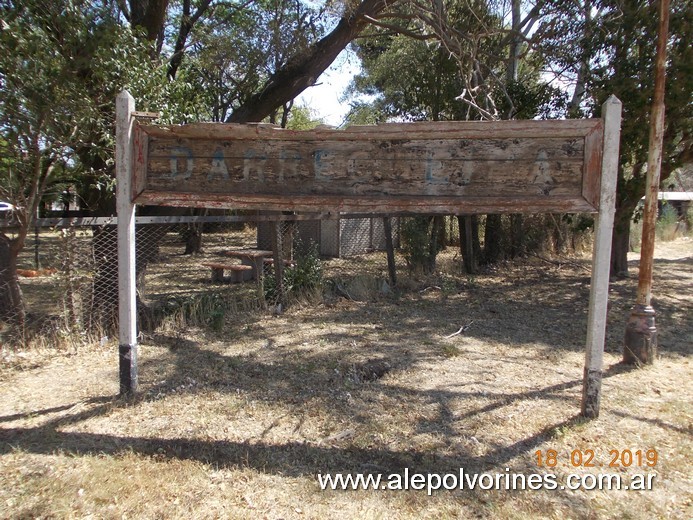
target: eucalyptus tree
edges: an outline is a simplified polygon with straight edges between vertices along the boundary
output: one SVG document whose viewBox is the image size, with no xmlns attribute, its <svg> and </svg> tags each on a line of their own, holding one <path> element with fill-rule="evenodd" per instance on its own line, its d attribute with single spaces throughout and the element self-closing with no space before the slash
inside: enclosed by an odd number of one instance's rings
<svg viewBox="0 0 693 520">
<path fill-rule="evenodd" d="M 262 2 L 255 2 L 242 9 L 217 8 L 214 18 L 199 21 L 189 37 L 190 45 L 180 63 L 180 70 L 197 83 L 204 97 L 203 101 L 209 112 L 209 120 L 221 122 L 230 119 L 234 111 L 243 106 L 257 93 L 262 90 L 272 75 L 286 65 L 292 56 L 306 49 L 324 30 L 325 16 L 323 11 L 298 2 L 288 2 L 281 0 L 267 0 Z M 285 124 L 292 98 L 277 106 L 268 114 L 271 119 L 276 119 L 277 111 L 281 112 Z"/>
<path fill-rule="evenodd" d="M 598 117 L 601 104 L 611 94 L 617 95 L 624 104 L 616 221 L 612 253 L 612 274 L 626 274 L 630 223 L 639 201 L 644 193 L 648 135 L 656 36 L 656 3 L 645 0 L 585 0 L 574 2 L 543 0 L 518 4 L 518 0 L 459 2 L 454 0 L 429 2 L 410 0 L 413 23 L 421 34 L 434 35 L 451 57 L 457 60 L 464 86 L 458 98 L 469 106 L 469 119 L 560 117 Z M 693 125 L 693 49 L 690 44 L 693 5 L 685 0 L 673 0 L 667 65 L 665 155 L 662 167 L 662 182 L 673 170 L 693 160 Z M 499 216 L 486 220 L 486 260 L 492 260 L 501 253 L 491 250 L 505 241 L 502 236 L 489 237 L 489 232 L 500 226 Z M 475 16 L 476 24 L 456 22 L 466 11 Z M 486 13 L 495 13 L 496 17 L 487 18 Z"/>
<path fill-rule="evenodd" d="M 161 111 L 166 119 L 177 122 L 215 118 L 232 122 L 257 121 L 282 114 L 300 92 L 314 84 L 343 48 L 374 20 L 386 15 L 400 2 L 396 0 L 363 0 L 359 2 L 331 3 L 331 26 L 322 23 L 303 1 L 139 0 L 58 0 L 50 3 L 37 0 L 0 0 L 2 11 L 0 62 L 0 100 L 3 165 L 10 165 L 3 174 L 1 195 L 18 207 L 19 232 L 14 236 L 0 235 L 0 251 L 3 305 L 20 323 L 25 319 L 16 274 L 16 260 L 43 194 L 58 172 L 71 171 L 78 174 L 85 206 L 107 210 L 112 204 L 113 99 L 118 91 L 127 87 L 138 100 L 138 109 Z M 207 88 L 214 78 L 210 75 L 225 51 L 233 51 L 234 60 L 225 62 L 216 99 L 210 98 Z M 215 57 L 213 44 L 223 47 Z"/>
<path fill-rule="evenodd" d="M 15 205 L 16 231 L 0 233 L 0 314 L 21 324 L 25 321 L 24 306 L 16 272 L 18 256 L 24 245 L 42 199 L 50 187 L 66 175 L 74 177 L 80 173 L 90 173 L 97 177 L 104 172 L 84 172 L 85 158 L 107 162 L 111 160 L 113 139 L 110 120 L 102 116 L 109 112 L 116 89 L 124 84 L 145 97 L 155 90 L 156 74 L 145 57 L 150 53 L 129 30 L 124 30 L 110 19 L 108 13 L 86 1 L 64 0 L 53 2 L 3 0 L 0 27 L 0 148 L 3 170 L 0 179 L 0 197 Z"/>
<path fill-rule="evenodd" d="M 131 27 L 140 28 L 159 54 L 168 62 L 168 77 L 178 76 L 192 48 L 199 52 L 201 47 L 212 42 L 223 43 L 218 38 L 226 40 L 223 46 L 235 56 L 240 56 L 242 49 L 256 51 L 262 47 L 283 48 L 280 53 L 274 53 L 272 70 L 261 78 L 255 91 L 233 106 L 225 121 L 238 123 L 261 121 L 298 96 L 301 92 L 315 83 L 322 72 L 328 68 L 342 50 L 376 19 L 390 16 L 402 0 L 372 0 L 324 2 L 319 10 L 319 21 L 314 15 L 316 3 L 297 0 L 116 0 L 117 9 Z M 230 40 L 238 49 L 227 47 Z M 321 21 L 329 18 L 329 24 Z"/>
<path fill-rule="evenodd" d="M 427 40 L 427 36 L 402 28 L 395 32 L 391 26 L 373 29 L 368 36 L 356 42 L 353 46 L 362 63 L 362 71 L 354 79 L 349 90 L 349 95 L 356 99 L 347 118 L 348 122 L 419 121 L 431 120 L 435 121 L 464 119 L 467 106 L 456 98 L 464 87 L 457 63 L 443 47 Z M 425 272 L 434 271 L 437 254 L 444 239 L 445 228 L 442 217 L 419 216 L 405 219 L 402 226 L 402 239 L 405 256 L 411 268 Z M 369 108 L 361 101 L 357 101 L 361 95 L 370 97 Z"/>
<path fill-rule="evenodd" d="M 627 275 L 630 225 L 639 202 L 644 195 L 649 129 L 650 106 L 654 90 L 655 45 L 657 38 L 657 3 L 643 0 L 586 0 L 580 3 L 554 2 L 550 7 L 538 31 L 540 49 L 564 81 L 574 83 L 573 110 L 585 116 L 599 116 L 599 108 L 608 95 L 615 94 L 623 101 L 623 116 L 615 224 L 611 264 L 612 275 Z M 671 7 L 667 68 L 666 113 L 664 136 L 664 154 L 661 173 L 663 183 L 676 168 L 693 161 L 693 50 L 691 46 L 693 5 L 685 0 L 672 0 Z"/>
<path fill-rule="evenodd" d="M 353 96 L 366 95 L 370 101 L 370 111 L 366 110 L 363 100 L 357 102 L 351 120 L 366 115 L 395 120 L 477 120 L 551 118 L 565 115 L 565 97 L 558 88 L 542 78 L 543 57 L 529 46 L 530 33 L 542 13 L 538 4 L 523 7 L 518 0 L 509 3 L 480 1 L 468 2 L 453 0 L 427 3 L 413 0 L 407 3 L 400 19 L 407 21 L 406 25 L 378 24 L 354 45 L 363 62 L 363 73 L 355 78 L 352 90 Z M 494 262 L 505 256 L 514 256 L 525 250 L 526 233 L 519 215 L 502 220 L 500 214 L 486 217 L 484 261 Z M 472 231 L 462 239 L 471 243 L 463 254 L 466 270 L 473 271 L 479 255 L 478 217 L 467 217 L 471 222 L 463 227 Z M 429 225 L 429 268 L 434 265 L 432 261 L 436 251 L 434 235 L 441 226 Z M 423 230 L 424 226 L 418 222 L 412 229 Z"/>
</svg>

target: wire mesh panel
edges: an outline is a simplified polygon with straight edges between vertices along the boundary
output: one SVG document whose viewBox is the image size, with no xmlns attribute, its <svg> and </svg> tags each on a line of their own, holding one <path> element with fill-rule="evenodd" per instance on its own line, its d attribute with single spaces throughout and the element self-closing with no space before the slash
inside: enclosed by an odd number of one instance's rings
<svg viewBox="0 0 693 520">
<path fill-rule="evenodd" d="M 281 258 L 281 269 L 296 277 L 296 264 L 307 257 L 346 258 L 384 248 L 382 217 L 319 220 L 301 216 L 279 216 L 277 221 L 256 215 L 189 218 L 165 217 L 152 218 L 138 217 L 136 228 L 136 266 L 138 322 L 140 332 L 166 326 L 213 325 L 228 313 L 253 311 L 265 307 L 277 277 L 276 260 Z M 116 335 L 118 319 L 118 250 L 116 221 L 113 217 L 96 219 L 80 225 L 68 220 L 35 228 L 19 257 L 16 288 L 20 290 L 19 305 L 4 299 L 0 308 L 0 343 L 8 345 L 37 340 L 56 345 L 64 338 L 92 340 Z M 6 284 L 7 267 L 0 267 L 0 279 Z M 392 219 L 396 239 L 397 219 Z M 11 236 L 12 231 L 4 228 L 4 236 Z M 335 264 L 337 269 L 344 269 L 345 263 Z M 4 252 L 0 243 L 0 261 Z"/>
</svg>

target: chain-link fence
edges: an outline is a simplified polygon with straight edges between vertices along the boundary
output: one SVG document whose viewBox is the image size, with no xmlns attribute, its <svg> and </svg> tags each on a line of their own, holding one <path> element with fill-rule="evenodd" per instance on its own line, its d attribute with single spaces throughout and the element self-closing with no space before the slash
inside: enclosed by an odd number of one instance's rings
<svg viewBox="0 0 693 520">
<path fill-rule="evenodd" d="M 397 270 L 405 276 L 405 265 L 412 273 L 473 273 L 479 267 L 462 265 L 462 258 L 480 258 L 480 238 L 484 237 L 484 255 L 490 244 L 506 251 L 535 251 L 540 246 L 559 252 L 568 244 L 574 251 L 586 225 L 577 215 L 568 219 L 553 215 L 505 216 L 499 220 L 500 232 L 496 241 L 487 241 L 489 221 L 481 217 L 470 224 L 477 242 L 461 244 L 458 218 L 453 216 L 433 218 L 389 218 L 394 248 L 403 247 L 395 258 L 397 269 L 391 270 L 385 251 L 385 220 L 382 216 L 352 215 L 322 220 L 313 215 L 261 214 L 246 215 L 137 217 L 136 246 L 138 324 L 141 331 L 197 326 L 221 328 L 229 315 L 263 309 L 282 303 L 296 287 L 309 288 L 319 278 L 339 296 L 355 299 L 369 298 L 374 292 L 387 292 Z M 40 226 L 31 230 L 14 270 L 8 245 L 15 231 L 8 222 L 0 225 L 0 346 L 42 343 L 50 346 L 115 336 L 118 314 L 117 219 L 111 218 L 39 219 Z"/>
<path fill-rule="evenodd" d="M 353 255 L 365 255 L 385 248 L 383 217 L 365 217 L 318 220 L 299 215 L 275 216 L 248 215 L 209 217 L 137 217 L 136 246 L 138 321 L 141 330 L 198 324 L 215 327 L 220 324 L 218 317 L 228 313 L 251 311 L 266 307 L 270 288 L 276 292 L 276 260 L 281 259 L 280 270 L 294 268 L 299 260 L 306 257 L 339 258 L 338 269 L 344 269 Z M 32 231 L 18 259 L 18 300 L 5 302 L 0 320 L 0 344 L 9 345 L 38 341 L 51 345 L 83 339 L 89 341 L 114 335 L 117 328 L 118 306 L 117 230 L 115 218 L 83 218 L 79 219 L 41 219 L 41 226 Z M 399 219 L 392 218 L 394 243 L 398 243 Z M 6 300 L 12 289 L 6 280 L 0 290 Z M 0 266 L 0 279 L 5 280 L 10 266 Z M 386 270 L 384 253 L 378 260 Z M 12 228 L 3 228 L 5 235 L 11 235 Z"/>
</svg>

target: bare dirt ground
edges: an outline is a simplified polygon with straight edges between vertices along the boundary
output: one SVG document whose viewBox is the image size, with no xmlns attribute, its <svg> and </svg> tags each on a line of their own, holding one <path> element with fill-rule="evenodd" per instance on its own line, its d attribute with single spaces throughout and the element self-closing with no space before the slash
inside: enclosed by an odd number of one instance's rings
<svg viewBox="0 0 693 520">
<path fill-rule="evenodd" d="M 379 272 L 350 281 L 352 300 L 331 296 L 318 305 L 296 305 L 280 316 L 261 313 L 230 314 L 220 332 L 193 329 L 144 335 L 140 353 L 141 394 L 135 401 L 118 400 L 116 343 L 70 352 L 5 353 L 0 371 L 0 509 L 1 518 L 579 518 L 693 518 L 692 446 L 693 240 L 684 238 L 657 246 L 654 297 L 661 354 L 654 367 L 634 368 L 621 366 L 621 341 L 637 282 L 633 278 L 612 283 L 600 419 L 588 423 L 579 418 L 589 280 L 589 260 L 551 261 L 536 258 L 471 277 L 450 274 L 453 252 L 441 258 L 442 274 L 425 280 L 402 279 L 407 291 L 399 297 L 377 294 Z M 570 474 L 615 474 L 627 481 L 636 474 L 654 475 L 652 490 L 440 490 L 429 496 L 425 490 L 320 490 L 316 476 L 323 473 L 409 474 L 458 473 L 462 467 L 466 473 L 555 473 L 560 486 Z M 557 450 L 556 467 L 538 466 L 537 451 L 545 458 L 549 450 Z M 471 322 L 465 334 L 445 337 Z M 658 453 L 654 467 L 645 455 Z M 592 451 L 594 467 L 584 467 Z"/>
</svg>

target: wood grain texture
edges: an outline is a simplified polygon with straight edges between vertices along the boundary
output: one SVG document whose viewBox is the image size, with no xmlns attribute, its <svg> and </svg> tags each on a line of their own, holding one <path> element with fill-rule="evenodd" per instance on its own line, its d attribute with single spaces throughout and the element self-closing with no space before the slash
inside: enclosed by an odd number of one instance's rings
<svg viewBox="0 0 693 520">
<path fill-rule="evenodd" d="M 583 196 L 594 208 L 599 208 L 600 204 L 601 180 L 601 168 L 603 157 L 603 151 L 602 147 L 604 135 L 603 123 L 596 127 L 585 136 L 583 175 Z"/>
<path fill-rule="evenodd" d="M 116 205 L 118 221 L 117 231 L 118 243 L 117 251 L 118 267 L 118 304 L 119 350 L 119 377 L 120 395 L 132 396 L 138 389 L 138 364 L 136 293 L 135 215 L 135 206 L 131 201 L 134 189 L 133 184 L 135 180 L 134 167 L 136 161 L 134 155 L 135 130 L 136 124 L 132 114 L 135 109 L 135 100 L 127 91 L 123 91 L 116 97 L 116 152 L 115 161 L 117 181 L 116 198 Z"/>
<path fill-rule="evenodd" d="M 591 135 L 601 134 L 601 120 L 572 120 L 568 121 L 526 121 L 387 124 L 370 127 L 353 127 L 345 131 L 322 129 L 310 131 L 289 131 L 266 125 L 223 125 L 201 124 L 172 127 L 141 125 L 150 139 L 141 147 L 147 154 L 145 189 L 138 196 L 138 203 L 173 204 L 179 206 L 207 205 L 250 209 L 315 211 L 327 207 L 346 212 L 489 212 L 597 211 L 594 194 L 595 178 L 599 176 L 601 143 Z"/>
<path fill-rule="evenodd" d="M 144 191 L 146 187 L 147 173 L 147 164 L 149 137 L 143 130 L 139 124 L 135 120 L 134 134 L 133 153 L 132 157 L 133 165 L 132 196 L 134 201 L 138 195 Z"/>
<path fill-rule="evenodd" d="M 144 191 L 137 199 L 138 204 L 184 207 L 191 207 L 229 209 L 257 209 L 258 207 L 270 209 L 280 207 L 286 211 L 311 212 L 321 212 L 330 216 L 344 214 L 365 213 L 373 215 L 444 214 L 535 213 L 562 212 L 567 213 L 594 213 L 594 208 L 582 198 L 568 197 L 542 197 L 538 196 L 530 198 L 504 197 L 399 197 L 395 198 L 371 197 L 301 196 L 289 197 L 281 195 L 252 195 L 202 194 L 197 193 Z"/>
<path fill-rule="evenodd" d="M 585 363 L 581 412 L 583 416 L 590 418 L 598 418 L 600 406 L 601 382 L 608 310 L 610 261 L 617 187 L 622 103 L 612 94 L 602 106 L 602 112 L 604 120 L 603 143 L 603 158 L 601 164 L 600 208 L 595 223 L 591 285 L 588 313 Z"/>
</svg>

